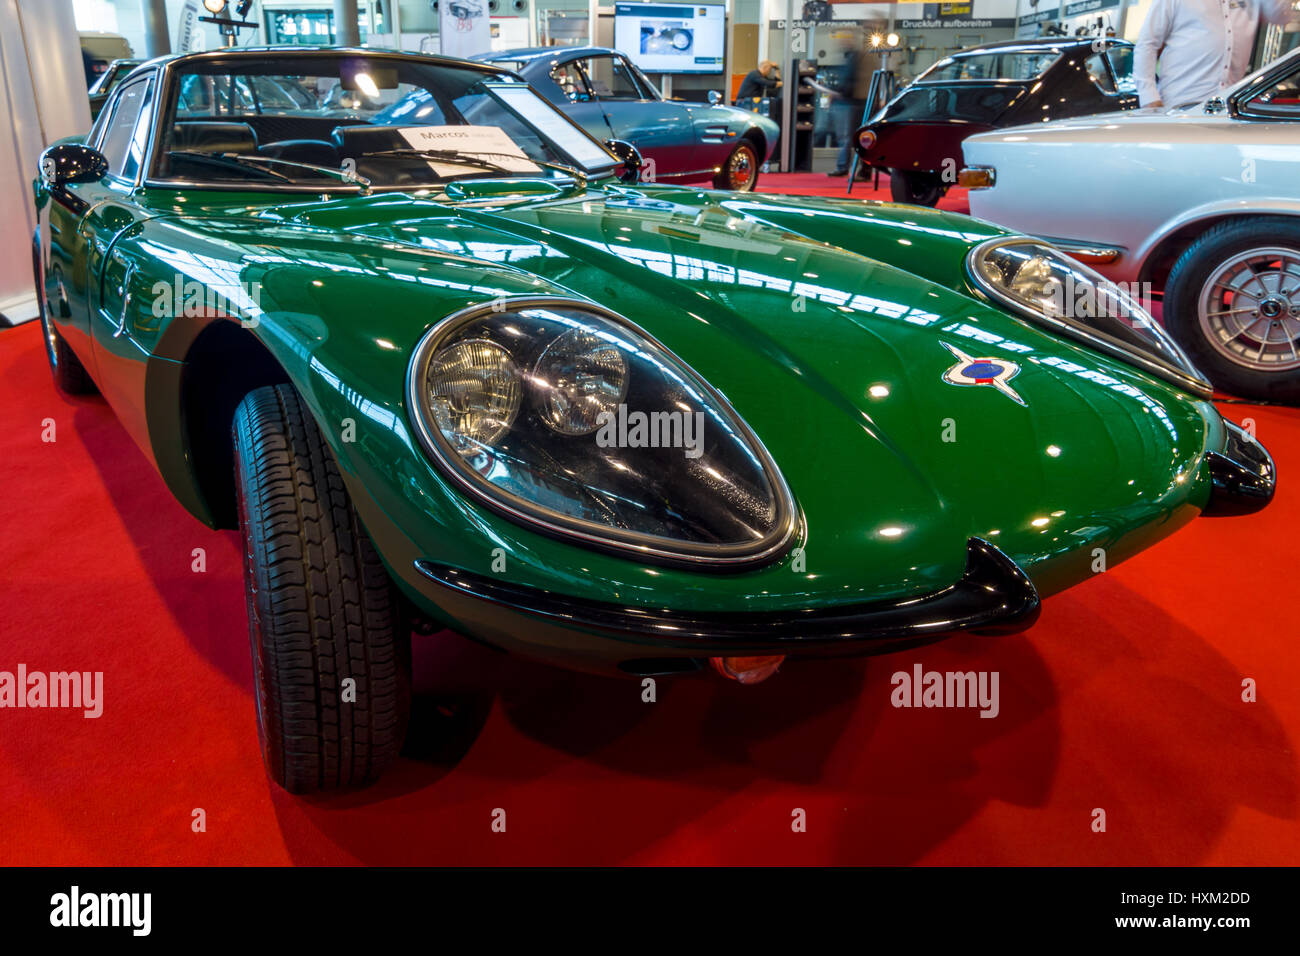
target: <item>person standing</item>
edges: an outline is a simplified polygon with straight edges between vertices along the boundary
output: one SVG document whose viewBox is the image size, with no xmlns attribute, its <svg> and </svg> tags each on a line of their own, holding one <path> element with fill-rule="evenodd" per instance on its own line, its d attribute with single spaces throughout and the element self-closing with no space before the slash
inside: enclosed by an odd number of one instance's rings
<svg viewBox="0 0 1300 956">
<path fill-rule="evenodd" d="M 1153 0 L 1141 29 L 1134 56 L 1134 72 L 1141 107 L 1176 107 L 1203 102 L 1240 80 L 1247 74 L 1261 16 L 1279 25 L 1300 18 L 1291 0 Z M 1160 68 L 1159 80 L 1156 75 L 1157 60 Z"/>
<path fill-rule="evenodd" d="M 862 117 L 866 96 L 863 79 L 870 75 L 865 72 L 865 56 L 860 37 L 845 54 L 845 60 L 833 88 L 833 99 L 831 105 L 835 131 L 839 146 L 836 168 L 827 175 L 835 177 L 848 175 L 853 135 Z"/>
<path fill-rule="evenodd" d="M 779 69 L 775 61 L 765 60 L 758 64 L 757 68 L 746 74 L 738 90 L 736 102 L 738 106 L 748 100 L 758 99 L 770 96 L 782 85 Z"/>
</svg>

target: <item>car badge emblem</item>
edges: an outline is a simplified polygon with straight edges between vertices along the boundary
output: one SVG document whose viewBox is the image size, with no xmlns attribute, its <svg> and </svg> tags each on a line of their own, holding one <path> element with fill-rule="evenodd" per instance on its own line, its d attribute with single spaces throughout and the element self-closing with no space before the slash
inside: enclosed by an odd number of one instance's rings
<svg viewBox="0 0 1300 956">
<path fill-rule="evenodd" d="M 950 384 L 960 386 L 991 386 L 1018 404 L 1027 408 L 1027 404 L 1008 383 L 1020 373 L 1020 365 L 1002 358 L 982 357 L 973 357 L 944 341 L 944 345 L 958 361 L 944 373 L 943 380 Z"/>
</svg>

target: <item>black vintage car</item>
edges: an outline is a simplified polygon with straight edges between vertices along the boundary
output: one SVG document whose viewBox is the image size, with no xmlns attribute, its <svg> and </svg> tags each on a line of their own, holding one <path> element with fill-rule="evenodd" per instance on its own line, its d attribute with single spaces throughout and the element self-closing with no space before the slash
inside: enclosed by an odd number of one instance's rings
<svg viewBox="0 0 1300 956">
<path fill-rule="evenodd" d="M 855 142 L 863 165 L 889 172 L 892 196 L 896 201 L 934 206 L 956 179 L 963 166 L 961 143 L 971 135 L 1002 127 L 1137 108 L 1138 100 L 1133 72 L 1133 46 L 1129 42 L 1103 38 L 1060 38 L 995 42 L 970 48 L 936 62 L 858 130 Z"/>
</svg>

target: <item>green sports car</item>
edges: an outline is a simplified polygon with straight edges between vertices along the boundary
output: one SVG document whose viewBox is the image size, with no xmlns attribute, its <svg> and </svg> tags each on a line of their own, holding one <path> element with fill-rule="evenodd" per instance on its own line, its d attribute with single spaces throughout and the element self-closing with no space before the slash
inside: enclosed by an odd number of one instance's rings
<svg viewBox="0 0 1300 956">
<path fill-rule="evenodd" d="M 646 677 L 711 669 L 746 683 L 768 676 L 786 656 L 864 655 L 896 650 L 964 630 L 996 635 L 1029 628 L 1044 597 L 1110 567 L 1202 514 L 1243 514 L 1266 506 L 1274 491 L 1273 462 L 1252 436 L 1219 417 L 1206 381 L 1138 304 L 1053 247 L 956 214 L 887 204 L 729 193 L 637 183 L 635 150 L 596 142 L 514 75 L 487 64 L 375 51 L 239 49 L 151 60 L 118 87 L 88 137 L 54 145 L 41 157 L 34 259 L 49 360 L 60 388 L 101 392 L 183 505 L 208 526 L 241 528 L 262 752 L 274 780 L 298 793 L 370 780 L 398 755 L 408 714 L 410 634 L 448 627 L 493 646 L 595 671 Z M 298 105 L 266 107 L 257 89 L 296 89 Z"/>
</svg>

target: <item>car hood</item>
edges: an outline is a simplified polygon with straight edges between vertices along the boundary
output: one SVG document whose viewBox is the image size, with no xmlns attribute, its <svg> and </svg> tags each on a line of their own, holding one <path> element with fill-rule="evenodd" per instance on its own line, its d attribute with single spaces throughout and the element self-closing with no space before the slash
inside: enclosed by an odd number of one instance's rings
<svg viewBox="0 0 1300 956">
<path fill-rule="evenodd" d="M 968 249 L 999 231 L 993 226 L 932 210 L 858 202 L 799 200 L 666 188 L 642 188 L 462 205 L 391 195 L 272 207 L 253 212 L 261 224 L 241 241 L 289 260 L 295 235 L 326 236 L 383 266 L 327 275 L 328 307 L 348 314 L 308 344 L 314 366 L 330 369 L 329 390 L 370 352 L 398 386 L 415 343 L 441 316 L 499 290 L 587 298 L 622 314 L 660 340 L 723 393 L 774 455 L 804 514 L 807 575 L 791 575 L 790 560 L 759 573 L 772 577 L 765 600 L 795 604 L 830 587 L 842 600 L 866 600 L 945 587 L 962 573 L 968 537 L 987 537 L 1028 569 L 1044 591 L 1054 590 L 1051 560 L 1089 540 L 1116 540 L 1136 519 L 1169 518 L 1208 489 L 1192 478 L 1207 439 L 1204 404 L 1124 364 L 1057 338 L 987 305 L 967 291 L 961 267 Z M 1005 385 L 952 385 L 944 376 L 965 364 L 961 354 L 1020 370 Z M 681 592 L 716 602 L 731 586 L 722 579 L 666 570 Z M 228 230 L 227 241 L 247 224 L 206 220 L 205 230 Z M 278 285 L 268 277 L 262 293 L 273 316 Z M 575 580 L 590 554 L 572 547 Z M 537 581 L 555 587 L 555 556 Z M 382 376 L 369 375 L 365 389 L 383 392 Z M 401 404 L 401 387 L 391 387 L 392 405 Z M 301 311 L 286 295 L 282 309 Z"/>
</svg>

